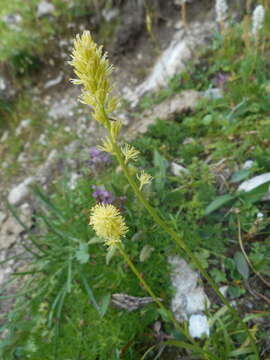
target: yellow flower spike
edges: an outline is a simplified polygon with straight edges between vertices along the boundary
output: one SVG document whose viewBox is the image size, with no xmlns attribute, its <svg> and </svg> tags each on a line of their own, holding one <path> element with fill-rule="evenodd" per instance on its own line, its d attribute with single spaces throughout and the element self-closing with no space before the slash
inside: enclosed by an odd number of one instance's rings
<svg viewBox="0 0 270 360">
<path fill-rule="evenodd" d="M 122 126 L 122 121 L 119 119 L 115 120 L 117 121 L 111 121 L 110 129 L 110 133 L 113 140 L 113 141 L 117 141 L 116 140 L 121 130 Z"/>
<path fill-rule="evenodd" d="M 114 154 L 114 152 L 113 145 L 111 141 L 107 136 L 104 140 L 103 138 L 102 145 L 98 146 L 97 145 L 97 149 L 113 154 Z"/>
<path fill-rule="evenodd" d="M 74 67 L 74 71 L 78 79 L 73 79 L 72 82 L 77 85 L 83 85 L 82 93 L 80 97 L 80 101 L 91 106 L 93 109 L 93 115 L 96 121 L 101 122 L 106 128 L 108 125 L 108 115 L 115 110 L 119 102 L 115 97 L 110 94 L 112 90 L 109 79 L 113 69 L 107 58 L 107 54 L 102 52 L 102 46 L 98 47 L 93 40 L 89 31 L 84 31 L 81 36 L 77 35 L 74 41 L 74 47 L 70 64 Z"/>
<path fill-rule="evenodd" d="M 90 221 L 89 224 L 92 225 L 98 237 L 103 238 L 106 245 L 110 247 L 114 247 L 121 242 L 121 237 L 125 236 L 128 230 L 128 228 L 125 223 L 124 219 L 121 215 L 119 210 L 114 206 L 110 204 L 98 204 L 91 209 Z"/>
<path fill-rule="evenodd" d="M 140 175 L 137 174 L 137 177 L 140 183 L 140 185 L 139 189 L 142 190 L 143 186 L 150 183 L 152 180 L 153 179 L 152 176 L 144 172 L 146 171 L 142 170 Z"/>
<path fill-rule="evenodd" d="M 123 154 L 125 159 L 125 163 L 127 164 L 129 160 L 133 160 L 136 161 L 139 154 L 139 151 L 137 150 L 132 146 L 128 144 L 124 144 L 124 146 L 120 148 Z"/>
</svg>

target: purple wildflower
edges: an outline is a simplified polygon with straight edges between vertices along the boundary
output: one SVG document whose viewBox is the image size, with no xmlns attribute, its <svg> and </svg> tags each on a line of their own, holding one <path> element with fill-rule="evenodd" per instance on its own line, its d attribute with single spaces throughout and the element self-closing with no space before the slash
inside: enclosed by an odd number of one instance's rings
<svg viewBox="0 0 270 360">
<path fill-rule="evenodd" d="M 96 200 L 99 203 L 108 204 L 112 204 L 115 199 L 114 195 L 108 191 L 102 186 L 98 186 L 94 185 L 93 184 L 92 189 L 95 190 L 92 195 Z"/>
<path fill-rule="evenodd" d="M 214 84 L 219 88 L 223 88 L 222 89 L 226 88 L 227 83 L 229 78 L 229 75 L 224 73 L 218 72 L 220 73 L 217 73 L 213 80 Z"/>
<path fill-rule="evenodd" d="M 99 151 L 96 147 L 92 147 L 89 149 L 90 159 L 88 162 L 89 166 L 94 167 L 96 167 L 102 165 L 109 165 L 111 162 L 111 158 L 109 154 L 100 150 Z"/>
</svg>

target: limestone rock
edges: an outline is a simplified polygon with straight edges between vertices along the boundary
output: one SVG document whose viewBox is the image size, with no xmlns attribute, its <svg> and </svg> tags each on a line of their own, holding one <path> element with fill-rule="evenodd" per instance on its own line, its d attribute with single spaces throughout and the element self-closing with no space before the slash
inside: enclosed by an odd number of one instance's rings
<svg viewBox="0 0 270 360">
<path fill-rule="evenodd" d="M 214 21 L 211 18 L 211 12 L 205 15 L 204 22 L 194 22 L 190 24 L 188 34 L 184 28 L 184 27 L 175 33 L 168 47 L 160 56 L 157 60 L 151 72 L 145 80 L 131 92 L 124 91 L 125 93 L 123 94 L 127 101 L 131 102 L 131 106 L 134 107 L 138 104 L 140 97 L 147 92 L 152 92 L 166 86 L 169 79 L 186 68 L 186 63 L 192 56 L 195 49 L 204 44 L 212 33 L 216 25 Z"/>
<path fill-rule="evenodd" d="M 208 336 L 209 336 L 210 332 L 209 324 L 206 316 L 204 315 L 199 314 L 195 314 L 191 316 L 189 320 L 189 332 L 191 337 L 194 338 L 200 338 L 205 335 Z"/>
<path fill-rule="evenodd" d="M 37 15 L 38 18 L 41 17 L 45 16 L 50 15 L 54 12 L 55 8 L 53 4 L 44 0 L 46 1 L 42 1 L 38 4 Z"/>
<path fill-rule="evenodd" d="M 185 167 L 174 162 L 172 162 L 171 165 L 171 171 L 174 176 L 179 176 L 184 175 L 189 173 L 189 172 Z"/>
<path fill-rule="evenodd" d="M 201 98 L 200 92 L 193 90 L 186 90 L 171 97 L 166 100 L 159 105 L 155 106 L 153 110 L 146 111 L 141 115 L 141 120 L 133 123 L 129 128 L 128 137 L 133 138 L 139 133 L 146 133 L 148 126 L 156 122 L 156 119 L 168 120 L 173 119 L 178 115 L 185 112 L 194 110 L 198 102 Z"/>
<path fill-rule="evenodd" d="M 32 176 L 26 179 L 21 183 L 15 187 L 11 190 L 8 196 L 8 200 L 11 205 L 18 205 L 22 203 L 29 195 L 30 194 L 30 190 L 29 185 L 33 184 L 35 182 L 36 178 Z"/>
<path fill-rule="evenodd" d="M 187 320 L 189 316 L 205 310 L 205 307 L 210 305 L 210 302 L 202 287 L 197 284 L 199 278 L 197 273 L 189 266 L 185 260 L 177 256 L 169 257 L 169 262 L 172 266 L 171 278 L 172 284 L 175 290 L 175 294 L 172 300 L 171 307 L 174 314 L 175 318 L 179 321 Z"/>
</svg>

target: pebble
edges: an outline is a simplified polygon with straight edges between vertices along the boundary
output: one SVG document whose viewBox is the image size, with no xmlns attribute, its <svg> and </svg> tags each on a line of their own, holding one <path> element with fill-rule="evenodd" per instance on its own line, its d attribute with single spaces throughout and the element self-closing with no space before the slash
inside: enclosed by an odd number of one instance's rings
<svg viewBox="0 0 270 360">
<path fill-rule="evenodd" d="M 195 314 L 191 316 L 189 320 L 189 333 L 192 338 L 201 338 L 201 337 L 206 335 L 208 338 L 210 334 L 210 330 L 208 320 L 206 316 L 205 315 Z"/>
<path fill-rule="evenodd" d="M 36 178 L 34 177 L 28 177 L 28 178 L 18 185 L 11 190 L 8 196 L 8 200 L 11 205 L 18 205 L 21 203 L 29 196 L 30 192 L 29 185 L 30 185 L 35 182 Z"/>
</svg>

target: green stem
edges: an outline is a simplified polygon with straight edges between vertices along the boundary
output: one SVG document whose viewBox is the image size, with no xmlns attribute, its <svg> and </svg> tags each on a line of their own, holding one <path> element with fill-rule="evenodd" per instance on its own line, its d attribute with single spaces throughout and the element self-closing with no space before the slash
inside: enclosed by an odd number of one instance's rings
<svg viewBox="0 0 270 360">
<path fill-rule="evenodd" d="M 167 309 L 165 307 L 159 299 L 154 293 L 150 286 L 149 286 L 130 259 L 128 255 L 125 251 L 122 245 L 123 244 L 118 244 L 118 248 L 121 254 L 135 275 L 148 293 L 162 310 L 168 314 L 174 325 L 176 329 L 181 330 L 181 328 L 179 324 L 174 317 L 171 312 Z"/>
<path fill-rule="evenodd" d="M 155 221 L 165 232 L 169 234 L 175 242 L 190 258 L 196 266 L 203 276 L 211 286 L 215 292 L 232 313 L 240 322 L 247 333 L 252 345 L 254 351 L 256 355 L 258 360 L 259 360 L 259 356 L 256 344 L 252 335 L 249 330 L 247 326 L 237 312 L 230 303 L 219 290 L 214 280 L 210 277 L 201 264 L 200 260 L 197 258 L 185 243 L 174 230 L 171 229 L 160 217 L 152 206 L 147 201 L 134 180 L 130 174 L 128 169 L 124 161 L 120 150 L 118 145 L 113 141 L 114 150 L 115 154 L 120 165 L 128 181 L 134 192 L 138 198 L 144 206 Z"/>
</svg>

